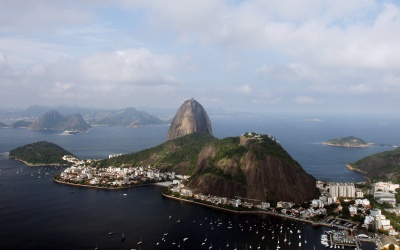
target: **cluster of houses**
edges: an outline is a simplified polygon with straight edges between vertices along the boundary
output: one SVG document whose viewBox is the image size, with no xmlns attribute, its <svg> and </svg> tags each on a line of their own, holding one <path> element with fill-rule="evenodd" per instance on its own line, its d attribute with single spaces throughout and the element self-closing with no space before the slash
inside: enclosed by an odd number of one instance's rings
<svg viewBox="0 0 400 250">
<path fill-rule="evenodd" d="M 85 163 L 72 156 L 68 155 L 63 157 L 64 160 L 73 163 L 73 166 L 66 168 L 60 175 L 60 180 L 69 183 L 76 183 L 86 185 L 105 187 L 124 187 L 149 182 L 158 182 L 168 180 L 173 180 L 178 177 L 181 178 L 189 178 L 186 176 L 178 176 L 173 172 L 161 172 L 157 169 L 149 166 L 145 167 L 142 166 L 138 167 L 117 167 L 111 166 L 103 168 L 97 168 L 85 165 Z"/>
<path fill-rule="evenodd" d="M 317 181 L 316 185 L 319 189 L 321 193 L 320 197 L 311 201 L 309 208 L 297 207 L 294 203 L 282 201 L 278 202 L 276 208 L 271 208 L 270 203 L 266 202 L 250 202 L 239 199 L 230 199 L 226 197 L 220 197 L 207 194 L 195 194 L 180 181 L 174 181 L 174 185 L 171 187 L 171 191 L 178 193 L 182 196 L 193 197 L 198 200 L 204 201 L 216 205 L 229 205 L 236 208 L 240 206 L 250 208 L 256 208 L 260 210 L 267 210 L 273 212 L 280 211 L 280 213 L 300 218 L 308 219 L 320 215 L 327 215 L 326 205 L 338 204 L 337 209 L 339 211 L 343 209 L 338 200 L 339 197 L 345 198 L 346 202 L 355 201 L 348 207 L 351 217 L 360 214 L 365 215 L 363 227 L 367 228 L 371 228 L 375 230 L 381 229 L 389 231 L 389 235 L 395 236 L 399 234 L 391 226 L 389 220 L 382 214 L 379 209 L 371 209 L 370 200 L 364 198 L 364 192 L 360 189 L 355 188 L 354 183 L 336 182 L 329 182 Z M 389 200 L 389 196 L 394 199 L 395 190 L 400 186 L 397 184 L 393 184 L 389 182 L 379 182 L 374 184 L 373 192 L 375 197 L 378 202 L 389 202 L 396 205 L 396 200 Z"/>
</svg>

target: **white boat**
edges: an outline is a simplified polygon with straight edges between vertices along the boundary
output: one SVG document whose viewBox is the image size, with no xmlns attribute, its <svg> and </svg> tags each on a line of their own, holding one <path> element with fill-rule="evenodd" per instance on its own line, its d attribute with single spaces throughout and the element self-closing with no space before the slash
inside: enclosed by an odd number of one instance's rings
<svg viewBox="0 0 400 250">
<path fill-rule="evenodd" d="M 140 236 L 140 241 L 137 242 L 137 245 L 141 245 L 142 244 L 142 240 Z"/>
</svg>

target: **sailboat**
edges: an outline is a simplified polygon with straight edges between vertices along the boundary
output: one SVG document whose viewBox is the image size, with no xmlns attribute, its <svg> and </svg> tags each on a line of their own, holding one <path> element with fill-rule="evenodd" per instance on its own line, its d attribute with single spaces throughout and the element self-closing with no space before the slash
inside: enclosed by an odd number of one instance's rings
<svg viewBox="0 0 400 250">
<path fill-rule="evenodd" d="M 307 243 L 306 236 L 307 235 L 304 236 L 305 240 L 304 243 L 306 244 Z"/>
<path fill-rule="evenodd" d="M 121 241 L 124 241 L 125 240 L 125 236 L 123 232 L 122 234 Z"/>
<path fill-rule="evenodd" d="M 140 241 L 137 242 L 137 245 L 141 245 L 142 244 L 142 240 L 140 236 Z"/>
<path fill-rule="evenodd" d="M 112 235 L 113 234 L 112 227 L 111 228 L 108 234 L 108 235 Z"/>
</svg>

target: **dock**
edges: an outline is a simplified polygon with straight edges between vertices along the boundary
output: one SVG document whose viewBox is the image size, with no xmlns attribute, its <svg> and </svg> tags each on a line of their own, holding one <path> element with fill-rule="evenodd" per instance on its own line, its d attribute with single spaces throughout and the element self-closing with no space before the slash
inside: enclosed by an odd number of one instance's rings
<svg viewBox="0 0 400 250">
<path fill-rule="evenodd" d="M 346 231 L 337 231 L 333 230 L 327 232 L 328 236 L 329 245 L 334 247 L 335 248 L 339 248 L 345 249 L 343 248 L 348 247 L 360 250 L 361 248 L 361 244 L 359 240 L 358 239 L 353 237 L 349 237 L 348 232 Z"/>
</svg>

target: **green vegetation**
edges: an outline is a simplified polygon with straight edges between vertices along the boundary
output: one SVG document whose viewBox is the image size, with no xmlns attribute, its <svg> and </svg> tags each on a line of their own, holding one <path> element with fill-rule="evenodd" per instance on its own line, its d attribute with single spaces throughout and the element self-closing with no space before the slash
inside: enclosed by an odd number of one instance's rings
<svg viewBox="0 0 400 250">
<path fill-rule="evenodd" d="M 365 141 L 359 138 L 352 136 L 346 136 L 348 137 L 344 137 L 332 139 L 325 142 L 323 143 L 325 144 L 335 146 L 355 147 L 365 147 L 370 145 Z"/>
<path fill-rule="evenodd" d="M 67 155 L 72 155 L 71 153 L 56 144 L 44 141 L 40 141 L 35 143 L 25 145 L 17 148 L 10 151 L 9 156 L 12 158 L 23 161 L 30 165 L 58 165 L 67 164 L 67 162 L 62 159 L 62 156 Z"/>
<path fill-rule="evenodd" d="M 143 150 L 138 152 L 109 159 L 98 162 L 99 167 L 127 165 L 144 165 L 142 166 L 152 165 L 161 167 L 169 171 L 173 171 L 183 165 L 187 174 L 191 174 L 197 162 L 199 154 L 205 145 L 218 140 L 212 136 L 206 133 L 194 133 L 164 143 L 152 148 Z"/>
<path fill-rule="evenodd" d="M 267 136 L 269 135 L 261 135 L 261 138 L 259 143 L 255 144 L 254 143 L 252 147 L 250 147 L 250 151 L 256 155 L 257 159 L 261 160 L 266 158 L 267 157 L 275 157 L 291 165 L 299 166 L 300 167 L 299 163 L 294 160 L 279 143 L 272 139 Z M 255 146 L 258 145 L 258 147 Z"/>
<path fill-rule="evenodd" d="M 367 177 L 375 181 L 381 180 L 384 181 L 391 181 L 394 183 L 400 183 L 400 169 L 399 165 L 400 159 L 400 148 L 396 148 L 396 149 L 375 154 L 366 157 L 362 159 L 350 164 L 353 168 L 358 169 L 362 171 L 367 172 Z"/>
</svg>

